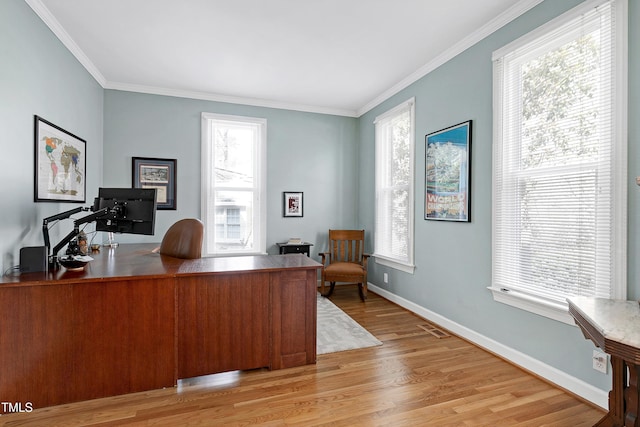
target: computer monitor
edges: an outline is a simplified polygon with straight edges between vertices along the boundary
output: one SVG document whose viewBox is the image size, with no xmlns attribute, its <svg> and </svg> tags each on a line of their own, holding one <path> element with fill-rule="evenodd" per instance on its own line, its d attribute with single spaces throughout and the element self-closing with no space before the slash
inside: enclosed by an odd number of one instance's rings
<svg viewBox="0 0 640 427">
<path fill-rule="evenodd" d="M 102 209 L 106 209 L 105 213 L 96 219 L 96 231 L 133 234 L 153 235 L 155 227 L 155 217 L 157 205 L 156 198 L 156 189 L 130 188 L 99 188 L 98 196 L 94 202 L 93 212 L 97 212 Z"/>
</svg>

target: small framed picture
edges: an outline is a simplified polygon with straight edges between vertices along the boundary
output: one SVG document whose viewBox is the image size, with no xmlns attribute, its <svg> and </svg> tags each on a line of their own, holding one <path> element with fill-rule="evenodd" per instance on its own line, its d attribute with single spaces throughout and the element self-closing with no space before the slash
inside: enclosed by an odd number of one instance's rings
<svg viewBox="0 0 640 427">
<path fill-rule="evenodd" d="M 283 192 L 283 207 L 284 217 L 303 217 L 303 192 Z"/>
<path fill-rule="evenodd" d="M 86 141 L 76 136 L 56 125 L 36 115 L 34 128 L 35 155 L 34 202 L 73 202 L 84 203 L 86 199 Z"/>
<path fill-rule="evenodd" d="M 176 173 L 177 161 L 173 159 L 148 158 L 132 157 L 132 188 L 155 188 L 157 196 L 157 210 L 176 210 Z"/>
</svg>

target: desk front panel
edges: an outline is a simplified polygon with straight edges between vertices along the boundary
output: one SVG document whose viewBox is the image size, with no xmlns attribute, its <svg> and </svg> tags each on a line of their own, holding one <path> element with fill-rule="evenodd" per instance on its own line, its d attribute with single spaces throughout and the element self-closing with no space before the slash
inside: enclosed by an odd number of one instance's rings
<svg viewBox="0 0 640 427">
<path fill-rule="evenodd" d="M 300 270 L 296 271 L 283 271 L 271 273 L 272 337 L 272 369 L 279 369 L 316 363 L 317 283 L 317 274 L 315 270 Z"/>
<path fill-rule="evenodd" d="M 0 288 L 0 308 L 4 318 L 0 325 L 0 395 L 5 402 L 31 402 L 34 409 L 64 403 L 175 385 L 174 292 L 173 279 L 158 280 L 130 280 L 34 286 Z"/>
<path fill-rule="evenodd" d="M 75 344 L 78 354 L 74 363 L 75 375 L 86 380 L 74 384 L 74 400 L 83 400 L 172 386 L 176 384 L 175 371 L 175 350 L 174 284 L 172 279 L 159 279 L 139 278 L 134 281 L 112 281 L 104 283 L 85 283 L 74 286 L 73 295 L 73 317 Z"/>
<path fill-rule="evenodd" d="M 252 272 L 203 276 L 181 276 L 176 279 L 176 289 L 178 313 L 177 327 L 178 378 L 185 378 L 227 371 L 261 368 L 279 369 L 316 363 L 316 314 L 317 270 L 281 270 L 269 272 Z"/>
<path fill-rule="evenodd" d="M 0 311 L 2 318 L 0 325 L 0 399 L 5 402 L 20 402 L 23 406 L 30 401 L 34 408 L 64 403 L 72 401 L 72 391 L 67 384 L 72 381 L 74 361 L 76 357 L 73 315 L 71 308 L 73 298 L 71 285 L 43 286 L 33 286 L 0 288 Z M 0 414 L 4 411 L 0 406 Z"/>
<path fill-rule="evenodd" d="M 244 370 L 265 367 L 270 367 L 270 334 L 269 273 L 246 273 L 188 276 L 181 276 L 176 279 L 178 355 L 178 378 L 185 378 L 234 370 Z"/>
</svg>

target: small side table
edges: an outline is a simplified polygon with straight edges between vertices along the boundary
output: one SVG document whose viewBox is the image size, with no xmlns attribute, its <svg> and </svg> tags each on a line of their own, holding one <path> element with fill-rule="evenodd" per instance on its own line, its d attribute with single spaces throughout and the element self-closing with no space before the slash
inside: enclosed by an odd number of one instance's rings
<svg viewBox="0 0 640 427">
<path fill-rule="evenodd" d="M 286 242 L 283 243 L 276 243 L 279 249 L 279 254 L 299 253 L 303 253 L 310 257 L 310 246 L 314 245 L 308 242 L 304 242 L 297 244 L 293 244 Z"/>
<path fill-rule="evenodd" d="M 611 356 L 612 380 L 612 388 L 608 396 L 608 403 L 609 411 L 595 426 L 609 426 L 613 427 L 634 426 L 640 425 L 640 332 L 638 326 L 640 322 L 640 307 L 637 301 L 615 300 L 583 296 L 583 297 L 568 297 L 569 311 L 585 337 Z"/>
</svg>

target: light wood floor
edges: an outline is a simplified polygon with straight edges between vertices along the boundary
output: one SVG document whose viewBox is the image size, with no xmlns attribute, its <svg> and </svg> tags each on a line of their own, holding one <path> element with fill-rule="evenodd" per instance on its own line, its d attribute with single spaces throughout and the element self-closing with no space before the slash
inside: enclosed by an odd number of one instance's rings
<svg viewBox="0 0 640 427">
<path fill-rule="evenodd" d="M 331 299 L 383 342 L 383 346 L 318 356 L 317 364 L 278 371 L 262 370 L 228 373 L 182 381 L 178 387 L 34 410 L 30 413 L 0 416 L 0 425 L 5 426 L 235 426 L 261 425 L 266 426 L 493 426 L 592 426 L 603 416 L 604 412 L 492 355 L 454 336 L 438 338 L 418 326 L 428 324 L 424 320 L 370 292 L 366 303 L 360 302 L 356 286 L 339 286 Z"/>
</svg>

